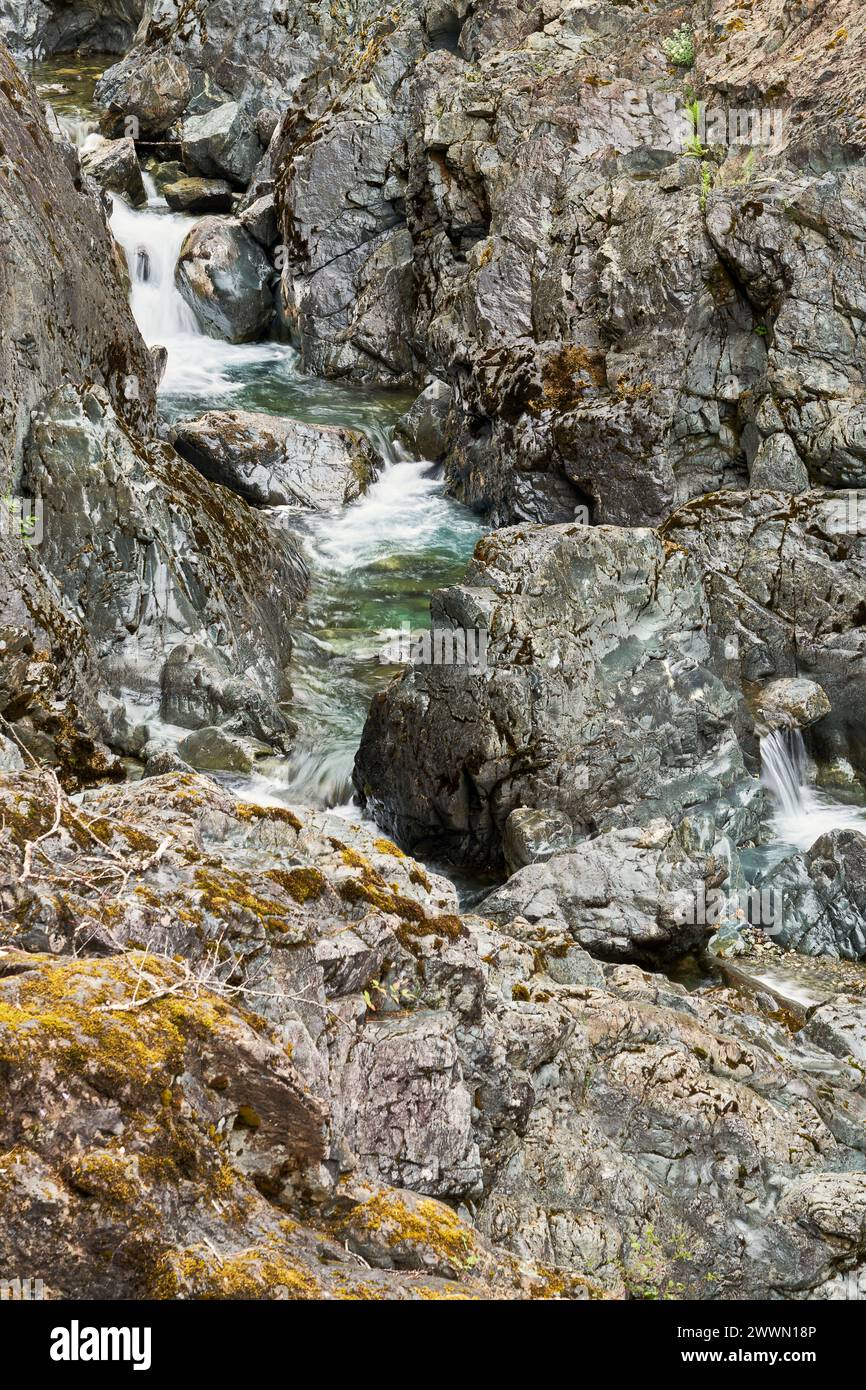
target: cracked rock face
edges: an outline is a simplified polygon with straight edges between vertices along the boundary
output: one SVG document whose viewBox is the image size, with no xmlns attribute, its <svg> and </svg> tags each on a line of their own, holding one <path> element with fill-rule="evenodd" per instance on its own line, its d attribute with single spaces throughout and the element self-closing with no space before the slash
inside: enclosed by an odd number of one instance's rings
<svg viewBox="0 0 866 1390">
<path fill-rule="evenodd" d="M 866 770 L 866 729 L 864 725 L 864 692 L 866 688 L 866 639 L 863 624 L 864 566 L 866 562 L 866 499 L 861 491 L 841 495 L 820 489 L 797 497 L 771 492 L 735 493 L 696 500 L 673 515 L 661 530 L 665 539 L 685 548 L 700 565 L 709 606 L 713 640 L 722 654 L 726 683 L 736 691 L 753 682 L 798 676 L 821 685 L 832 709 L 810 733 L 819 762 L 847 757 L 860 772 Z"/>
<path fill-rule="evenodd" d="M 636 11 L 614 3 L 521 5 L 508 15 L 494 2 L 442 4 L 419 0 L 385 16 L 360 0 L 334 11 L 289 3 L 264 27 L 248 3 L 192 6 L 161 0 L 149 9 L 132 52 L 104 76 L 98 90 L 112 134 L 127 113 L 138 114 L 147 135 L 236 125 L 250 147 L 228 176 L 274 197 L 282 255 L 281 312 L 309 371 L 368 382 L 422 386 L 432 373 L 450 395 L 442 448 L 450 490 L 500 523 L 568 521 L 580 507 L 602 524 L 654 524 L 694 496 L 747 484 L 800 493 L 812 485 L 860 487 L 865 466 L 859 311 L 865 296 L 863 174 L 849 163 L 863 150 L 860 103 L 866 30 L 855 0 L 834 7 L 790 6 L 775 0 L 758 21 L 734 25 L 721 4 Z M 695 74 L 668 61 L 665 44 L 682 24 L 694 34 Z M 697 128 L 687 111 L 692 82 L 706 95 Z M 256 140 L 271 142 L 257 172 L 251 171 Z"/>
<path fill-rule="evenodd" d="M 772 870 L 765 880 L 766 888 L 780 896 L 782 907 L 782 925 L 777 937 L 780 943 L 806 955 L 828 956 L 851 960 L 866 959 L 866 837 L 856 829 L 836 829 L 820 836 L 807 852 L 795 855 Z"/>
<path fill-rule="evenodd" d="M 277 534 L 230 493 L 217 490 L 162 443 L 144 447 L 124 432 L 103 392 L 76 393 L 68 387 L 49 400 L 35 417 L 27 449 L 25 480 L 29 493 L 43 504 L 45 535 L 38 555 L 68 605 L 82 617 L 108 688 L 131 696 L 147 719 L 149 713 L 186 727 L 231 721 L 235 730 L 278 740 L 287 736 L 289 613 L 306 590 L 306 568 L 291 537 Z"/>
<path fill-rule="evenodd" d="M 861 1220 L 866 1122 L 860 1075 L 840 1040 L 863 1032 L 863 1007 L 842 999 L 816 1010 L 814 1029 L 787 1032 L 771 999 L 766 1013 L 727 988 L 693 992 L 631 966 L 600 966 L 563 930 L 506 916 L 498 923 L 456 915 L 452 891 L 389 843 L 326 813 L 243 805 L 200 776 L 175 774 L 66 802 L 46 773 L 0 773 L 4 923 L 0 959 L 0 1051 L 9 1081 L 0 1129 L 0 1198 L 3 1259 L 72 1297 L 101 1249 L 111 1246 L 112 1296 L 349 1297 L 364 1284 L 366 1297 L 615 1296 L 748 1297 L 772 1288 L 778 1297 L 826 1297 L 866 1259 Z M 34 1066 L 39 1074 L 40 1125 L 28 1124 Z M 47 831 L 26 862 L 27 842 Z"/>
<path fill-rule="evenodd" d="M 611 830 L 570 850 L 521 868 L 479 905 L 479 911 L 499 924 L 520 916 L 540 928 L 567 933 L 593 956 L 606 960 L 634 960 L 649 965 L 705 945 L 715 926 L 695 922 L 696 913 L 687 910 L 701 892 L 705 899 L 722 884 L 732 887 L 732 879 L 739 879 L 736 850 L 725 837 L 714 842 L 709 853 L 698 828 L 686 821 L 676 829 L 664 821 L 653 821 L 644 829 Z"/>
<path fill-rule="evenodd" d="M 54 53 L 65 53 L 79 49 L 90 49 L 97 52 L 122 53 L 130 46 L 146 7 L 146 0 L 70 0 L 3 0 L 0 4 L 0 36 L 16 56 L 32 61 Z"/>
<path fill-rule="evenodd" d="M 76 164 L 72 171 L 49 136 L 40 102 L 0 43 L 0 137 L 9 181 L 0 236 L 0 314 L 4 329 L 0 345 L 0 469 L 4 491 L 15 490 L 31 410 L 63 381 L 74 383 L 94 382 L 106 388 L 121 419 L 141 431 L 154 428 L 155 386 L 151 359 L 134 323 L 123 286 L 121 264 L 98 200 L 82 182 Z"/>
<path fill-rule="evenodd" d="M 505 823 L 517 806 L 566 814 L 577 839 L 621 826 L 690 813 L 705 818 L 712 844 L 714 827 L 729 827 L 735 841 L 748 834 L 749 806 L 755 811 L 759 788 L 747 774 L 732 723 L 737 703 L 710 668 L 704 601 L 698 572 L 682 549 L 663 545 L 654 532 L 565 526 L 504 530 L 479 542 L 464 584 L 436 594 L 431 608 L 434 628 L 487 631 L 487 664 L 414 664 L 373 701 L 356 762 L 355 782 L 366 806 L 408 846 L 425 845 L 470 864 L 500 861 Z"/>
</svg>

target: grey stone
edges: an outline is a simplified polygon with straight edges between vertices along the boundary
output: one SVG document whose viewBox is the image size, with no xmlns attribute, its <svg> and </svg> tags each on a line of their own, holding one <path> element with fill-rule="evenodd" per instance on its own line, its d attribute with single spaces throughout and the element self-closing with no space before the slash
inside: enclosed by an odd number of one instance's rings
<svg viewBox="0 0 866 1390">
<path fill-rule="evenodd" d="M 837 829 L 822 835 L 808 850 L 784 861 L 764 877 L 763 886 L 781 896 L 783 926 L 774 934 L 779 942 L 807 955 L 825 955 L 851 960 L 866 959 L 866 835 L 852 829 Z"/>
<path fill-rule="evenodd" d="M 244 411 L 212 411 L 199 419 L 182 423 L 176 428 L 174 442 L 178 452 L 207 477 L 232 489 L 251 503 L 267 506 L 298 505 L 315 510 L 336 510 L 354 500 L 363 493 L 376 476 L 376 460 L 368 442 L 358 432 Z"/>
<path fill-rule="evenodd" d="M 248 235 L 237 221 L 214 217 L 204 217 L 190 232 L 182 245 L 176 269 L 176 282 L 181 294 L 194 311 L 204 331 L 210 335 L 236 343 L 250 341 L 262 336 L 271 321 L 273 310 L 270 288 L 272 268 L 260 246 Z"/>
<path fill-rule="evenodd" d="M 101 187 L 122 197 L 133 206 L 140 206 L 146 202 L 146 194 L 139 165 L 134 142 L 131 138 L 108 141 L 95 137 L 98 143 L 89 146 L 81 155 L 81 166 Z"/>
<path fill-rule="evenodd" d="M 230 212 L 233 200 L 231 186 L 225 180 L 185 177 L 162 184 L 161 191 L 171 210 L 193 214 L 209 214 Z"/>
<path fill-rule="evenodd" d="M 416 456 L 438 462 L 444 457 L 447 447 L 447 424 L 452 395 L 451 388 L 444 382 L 437 380 L 430 383 L 418 397 L 408 412 L 399 420 L 395 429 L 397 437 L 405 441 Z"/>
<path fill-rule="evenodd" d="M 287 694 L 290 613 L 305 591 L 307 574 L 296 543 L 287 534 L 276 535 L 238 499 L 207 482 L 166 444 L 143 444 L 126 433 L 103 391 L 62 388 L 35 414 L 26 452 L 26 487 L 44 508 L 44 537 L 38 555 L 70 610 L 81 616 L 107 688 L 134 695 L 145 710 L 188 728 L 213 723 L 212 708 L 239 720 L 241 732 L 285 742 L 289 725 L 283 707 Z M 190 697 L 185 706 L 164 687 L 170 670 L 176 682 L 184 672 Z"/>
<path fill-rule="evenodd" d="M 757 714 L 766 728 L 806 728 L 828 715 L 831 710 L 830 702 L 823 688 L 815 681 L 795 677 L 772 681 L 763 687 L 756 699 Z"/>
<path fill-rule="evenodd" d="M 446 853 L 459 862 L 502 863 L 504 825 L 517 806 L 567 815 L 578 838 L 660 817 L 673 821 L 701 806 L 710 823 L 724 828 L 745 807 L 756 784 L 747 776 L 732 722 L 738 704 L 713 670 L 700 575 L 682 548 L 665 547 L 652 531 L 574 525 L 515 528 L 494 532 L 479 542 L 464 583 L 433 595 L 433 625 L 489 632 L 485 666 L 413 664 L 372 703 L 356 760 L 355 783 L 365 805 L 404 844 Z M 745 819 L 736 827 L 735 838 L 748 838 L 755 830 Z"/>
<path fill-rule="evenodd" d="M 189 766 L 199 771 L 222 770 L 251 772 L 254 762 L 253 751 L 246 741 L 233 736 L 215 727 L 204 727 L 186 736 L 178 746 L 178 756 Z"/>
<path fill-rule="evenodd" d="M 182 160 L 185 166 L 201 175 L 227 179 L 236 186 L 246 188 L 261 157 L 262 151 L 255 128 L 244 107 L 235 102 L 228 102 L 199 116 L 191 116 L 183 124 L 181 131 Z"/>
<path fill-rule="evenodd" d="M 568 817 L 562 813 L 553 813 L 540 809 L 517 807 L 509 816 L 506 822 L 503 840 L 503 850 L 506 866 L 511 874 L 528 864 L 542 862 L 571 846 L 574 836 L 573 827 Z"/>
<path fill-rule="evenodd" d="M 267 194 L 257 199 L 239 213 L 239 220 L 246 231 L 267 249 L 277 240 L 278 230 L 274 206 L 274 194 Z"/>
</svg>

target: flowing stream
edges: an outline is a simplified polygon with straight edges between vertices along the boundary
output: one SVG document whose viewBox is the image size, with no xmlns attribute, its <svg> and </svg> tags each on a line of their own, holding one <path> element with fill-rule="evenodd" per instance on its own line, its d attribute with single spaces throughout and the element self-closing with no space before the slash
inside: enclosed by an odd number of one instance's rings
<svg viewBox="0 0 866 1390">
<path fill-rule="evenodd" d="M 291 676 L 294 694 L 292 713 L 300 728 L 291 756 L 264 758 L 250 777 L 232 776 L 224 779 L 247 799 L 303 803 L 349 810 L 353 761 L 371 697 L 395 672 L 379 658 L 387 640 L 407 622 L 415 629 L 429 624 L 429 602 L 433 589 L 459 580 L 483 527 L 471 511 L 446 498 L 431 463 L 412 459 L 392 440 L 393 425 L 414 399 L 411 394 L 363 389 L 304 376 L 291 346 L 271 341 L 236 346 L 204 335 L 175 285 L 174 272 L 182 242 L 197 218 L 172 213 L 146 173 L 147 206 L 135 209 L 114 195 L 111 228 L 126 254 L 132 284 L 131 307 L 146 343 L 167 348 L 168 360 L 160 388 L 160 410 L 167 420 L 195 417 L 211 409 L 248 409 L 320 424 L 341 425 L 365 431 L 383 462 L 378 479 L 358 502 L 335 514 L 314 513 L 287 507 L 268 510 L 273 526 L 287 527 L 303 541 L 311 571 L 311 595 L 297 616 Z M 81 148 L 96 128 L 90 104 L 93 85 L 103 65 L 95 59 L 76 69 L 71 58 L 40 65 L 34 73 L 68 137 Z"/>
<path fill-rule="evenodd" d="M 866 808 L 860 805 L 841 802 L 809 785 L 807 781 L 808 758 L 804 739 L 800 729 L 776 730 L 761 740 L 761 759 L 762 781 L 773 796 L 776 809 L 772 819 L 773 830 L 781 844 L 807 850 L 821 836 L 835 829 L 856 829 L 866 832 Z"/>
<path fill-rule="evenodd" d="M 197 416 L 210 409 L 249 409 L 321 424 L 338 424 L 365 431 L 384 462 L 379 478 L 360 501 L 336 514 L 316 514 L 293 508 L 270 509 L 272 524 L 288 527 L 303 539 L 311 569 L 311 593 L 297 620 L 292 675 L 298 736 L 291 755 L 261 760 L 252 776 L 227 779 L 243 796 L 261 801 L 300 802 L 349 810 L 353 759 L 371 697 L 394 672 L 378 655 L 390 637 L 407 621 L 413 629 L 427 625 L 431 591 L 459 579 L 483 526 L 471 512 L 445 497 L 431 464 L 408 458 L 392 440 L 393 424 L 413 398 L 393 392 L 366 390 L 302 375 L 296 353 L 287 345 L 272 341 L 236 346 L 205 336 L 175 286 L 174 271 L 182 242 L 197 219 L 171 212 L 146 173 L 147 206 L 135 209 L 113 196 L 112 230 L 127 256 L 132 284 L 131 306 L 146 343 L 164 345 L 169 356 L 160 389 L 161 410 L 168 420 Z M 770 842 L 750 852 L 758 878 L 769 864 L 811 844 L 831 828 L 866 828 L 866 807 L 840 802 L 806 785 L 806 749 L 799 731 L 783 731 L 766 736 L 761 743 L 762 779 L 772 798 Z M 107 60 L 91 55 L 37 65 L 33 74 L 69 138 L 81 148 L 96 129 L 91 90 Z"/>
</svg>

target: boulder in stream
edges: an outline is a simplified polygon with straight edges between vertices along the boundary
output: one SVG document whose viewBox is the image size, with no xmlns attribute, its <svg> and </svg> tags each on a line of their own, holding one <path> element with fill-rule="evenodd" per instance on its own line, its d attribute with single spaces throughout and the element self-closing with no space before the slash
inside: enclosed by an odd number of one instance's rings
<svg viewBox="0 0 866 1390">
<path fill-rule="evenodd" d="M 231 185 L 227 181 L 220 179 L 208 179 L 197 177 L 182 177 L 172 182 L 164 183 L 161 190 L 169 206 L 173 211 L 197 215 L 226 213 L 231 210 L 233 197 Z"/>
<path fill-rule="evenodd" d="M 270 285 L 273 275 L 271 264 L 261 247 L 236 220 L 216 217 L 205 217 L 193 227 L 182 245 L 175 273 L 176 282 L 180 293 L 193 310 L 204 332 L 211 336 L 237 343 L 255 340 L 264 334 L 273 316 L 273 302 Z"/>
<path fill-rule="evenodd" d="M 186 63 L 176 55 L 152 51 L 136 54 L 134 61 L 109 68 L 96 83 L 93 100 L 104 110 L 99 124 L 105 134 L 113 137 L 134 133 L 136 137 L 153 139 L 163 135 L 185 110 L 191 94 L 190 74 Z M 129 121 L 135 122 L 134 132 L 129 129 Z"/>
<path fill-rule="evenodd" d="M 376 476 L 376 457 L 362 433 L 344 428 L 312 424 L 266 414 L 242 411 L 212 411 L 196 420 L 181 422 L 175 429 L 174 442 L 176 449 L 206 477 L 228 487 L 253 504 L 268 506 L 297 505 L 319 511 L 335 510 L 360 497 Z"/>
<path fill-rule="evenodd" d="M 417 661 L 373 700 L 355 764 L 355 783 L 366 807 L 407 847 L 424 845 L 464 863 L 502 863 L 504 825 L 517 807 L 567 815 L 577 839 L 659 818 L 675 822 L 686 814 L 705 816 L 711 826 L 730 826 L 737 842 L 754 832 L 761 791 L 747 774 L 732 722 L 737 702 L 711 668 L 705 601 L 697 568 L 682 548 L 665 546 L 654 531 L 567 525 L 511 528 L 494 532 L 479 541 L 464 582 L 434 594 L 431 606 L 433 628 L 462 635 L 487 633 L 486 663 Z"/>
<path fill-rule="evenodd" d="M 189 117 L 183 124 L 181 131 L 182 162 L 189 169 L 202 175 L 226 179 L 238 187 L 247 187 L 263 152 L 254 123 L 243 106 L 235 101 L 221 105 L 203 114 Z"/>
<path fill-rule="evenodd" d="M 822 687 L 815 681 L 797 677 L 773 680 L 763 687 L 756 700 L 756 708 L 759 719 L 769 729 L 806 728 L 823 718 L 831 711 L 830 701 Z"/>
<path fill-rule="evenodd" d="M 729 842 L 723 840 L 706 853 L 688 821 L 676 829 L 661 819 L 641 829 L 617 829 L 523 867 L 480 903 L 478 913 L 501 925 L 519 916 L 542 931 L 569 936 L 597 959 L 651 963 L 677 957 L 705 944 L 718 923 L 712 893 L 730 887 L 737 870 L 736 854 Z M 714 909 L 709 915 L 702 908 L 708 901 Z"/>
<path fill-rule="evenodd" d="M 90 139 L 81 155 L 81 166 L 101 187 L 120 196 L 133 206 L 142 206 L 147 199 L 134 141 L 130 138 L 107 140 L 97 136 Z"/>
<path fill-rule="evenodd" d="M 806 955 L 837 957 L 848 960 L 866 959 L 866 821 L 860 829 L 836 829 L 821 835 L 809 849 L 785 860 L 767 875 L 761 886 L 779 895 L 782 906 L 782 926 L 773 934 L 780 943 Z"/>
</svg>

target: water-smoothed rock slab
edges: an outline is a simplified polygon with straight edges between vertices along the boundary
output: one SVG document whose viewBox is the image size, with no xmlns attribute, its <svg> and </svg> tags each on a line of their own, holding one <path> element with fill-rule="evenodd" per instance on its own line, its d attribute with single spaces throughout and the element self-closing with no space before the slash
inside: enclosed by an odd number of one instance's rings
<svg viewBox="0 0 866 1390">
<path fill-rule="evenodd" d="M 268 414 L 240 411 L 211 411 L 197 420 L 183 422 L 175 429 L 175 448 L 205 476 L 232 489 L 253 504 L 271 506 L 293 504 L 316 510 L 334 510 L 360 497 L 376 475 L 376 458 L 366 439 L 357 431 L 280 418 Z"/>
</svg>

